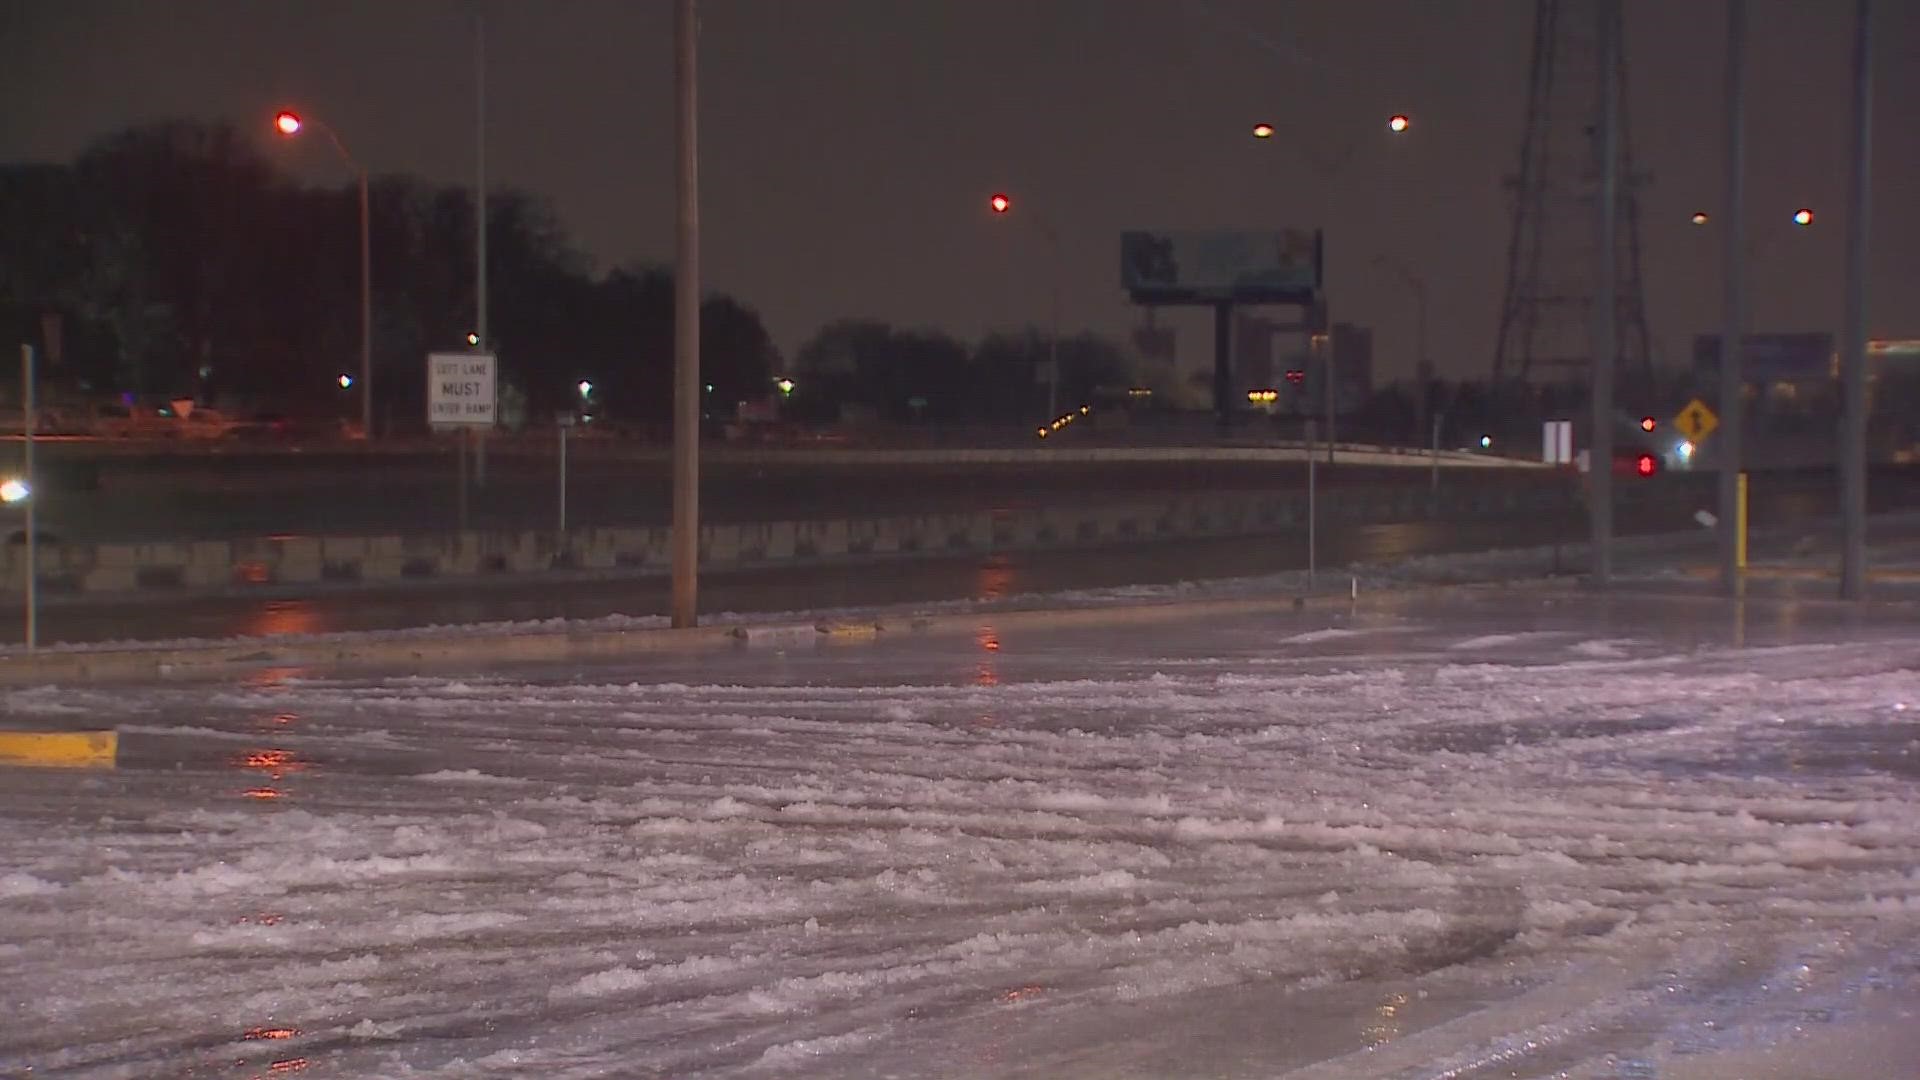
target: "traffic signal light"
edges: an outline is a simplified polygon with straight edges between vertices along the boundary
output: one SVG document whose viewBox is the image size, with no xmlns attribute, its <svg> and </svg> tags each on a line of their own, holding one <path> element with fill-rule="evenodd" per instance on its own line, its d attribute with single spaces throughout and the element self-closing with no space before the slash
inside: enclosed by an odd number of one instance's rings
<svg viewBox="0 0 1920 1080">
<path fill-rule="evenodd" d="M 1285 379 L 1290 385 L 1299 386 L 1304 384 L 1307 375 L 1303 369 L 1288 369 L 1285 373 Z"/>
<path fill-rule="evenodd" d="M 990 208 L 996 213 L 1004 214 L 1010 210 L 1011 202 L 1009 197 L 1004 194 L 997 193 L 992 195 L 989 201 Z"/>
<path fill-rule="evenodd" d="M 1640 421 L 1640 427 L 1642 431 L 1650 433 L 1654 431 L 1657 425 L 1656 419 L 1651 416 L 1645 416 Z"/>
<path fill-rule="evenodd" d="M 1650 477 L 1654 475 L 1658 467 L 1657 459 L 1651 454 L 1643 453 L 1638 456 L 1636 464 L 1636 472 L 1643 477 Z"/>
</svg>

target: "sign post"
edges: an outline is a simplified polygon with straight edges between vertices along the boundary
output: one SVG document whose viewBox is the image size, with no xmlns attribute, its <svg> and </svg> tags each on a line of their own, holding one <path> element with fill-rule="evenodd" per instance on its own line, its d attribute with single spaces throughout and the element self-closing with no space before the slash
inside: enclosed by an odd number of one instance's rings
<svg viewBox="0 0 1920 1080">
<path fill-rule="evenodd" d="M 25 646 L 28 652 L 37 650 L 37 548 L 35 504 L 37 497 L 34 469 L 34 449 L 36 417 L 34 365 L 35 355 L 32 345 L 22 345 L 23 433 L 23 471 L 22 482 L 26 487 L 24 506 L 25 538 L 24 546 Z"/>
<path fill-rule="evenodd" d="M 467 527 L 468 483 L 466 461 L 468 445 L 474 430 L 485 432 L 496 424 L 497 412 L 496 356 L 488 353 L 430 353 L 427 359 L 427 418 L 430 428 L 435 431 L 458 430 L 460 434 L 457 482 L 459 527 L 463 532 Z"/>
<path fill-rule="evenodd" d="M 1307 523 L 1308 587 L 1309 593 L 1314 589 L 1317 566 L 1317 520 L 1316 461 L 1315 446 L 1316 436 L 1315 421 L 1310 418 L 1305 421 L 1307 472 Z"/>
<path fill-rule="evenodd" d="M 558 425 L 557 457 L 558 461 L 557 492 L 557 532 L 563 539 L 567 531 L 568 486 L 568 449 L 569 435 L 574 419 L 570 414 L 560 418 Z"/>
</svg>

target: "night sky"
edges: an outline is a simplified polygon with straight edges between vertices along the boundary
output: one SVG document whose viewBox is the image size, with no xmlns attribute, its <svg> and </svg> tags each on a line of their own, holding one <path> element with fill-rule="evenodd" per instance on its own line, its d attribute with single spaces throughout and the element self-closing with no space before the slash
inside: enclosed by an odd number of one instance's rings
<svg viewBox="0 0 1920 1080">
<path fill-rule="evenodd" d="M 1517 0 L 702 0 L 702 138 L 705 281 L 756 306 L 789 354 L 827 319 L 856 314 L 974 334 L 1046 319 L 1051 249 L 1022 215 L 1044 214 L 1061 239 L 1065 324 L 1123 336 L 1138 320 L 1117 286 L 1117 233 L 1126 227 L 1319 225 L 1327 231 L 1334 317 L 1375 326 L 1377 369 L 1388 378 L 1412 371 L 1413 307 L 1407 288 L 1372 262 L 1378 253 L 1403 261 L 1431 283 L 1434 356 L 1443 375 L 1483 374 L 1490 366 L 1510 223 L 1500 182 L 1517 160 L 1534 4 Z M 283 103 L 329 119 L 369 168 L 470 183 L 474 144 L 471 0 L 0 0 L 0 160 L 67 160 L 94 138 L 139 121 L 185 116 L 254 125 L 269 153 L 316 184 L 347 180 L 324 144 L 271 140 L 267 121 Z M 551 196 L 570 233 L 601 265 L 670 261 L 674 243 L 671 6 L 666 0 L 481 0 L 488 21 L 489 179 Z M 1842 286 L 1851 2 L 1753 0 L 1749 204 L 1756 241 L 1755 328 L 1838 330 Z M 1718 322 L 1718 239 L 1686 216 L 1719 205 L 1724 8 L 1720 0 L 1627 0 L 1631 141 L 1653 184 L 1643 195 L 1648 311 L 1663 360 L 1685 358 L 1689 336 Z M 1920 3 L 1879 0 L 1872 333 L 1920 335 L 1920 134 L 1910 115 L 1920 90 Z M 1179 321 L 1188 362 L 1210 353 L 1205 319 Z M 985 202 L 998 189 L 1017 200 L 1014 216 L 993 218 Z M 1801 204 L 1821 213 L 1813 230 L 1794 231 L 1786 219 Z M 1414 130 L 1396 138 L 1384 126 L 1391 112 L 1411 114 Z M 1250 139 L 1254 120 L 1275 122 L 1279 138 Z"/>
</svg>

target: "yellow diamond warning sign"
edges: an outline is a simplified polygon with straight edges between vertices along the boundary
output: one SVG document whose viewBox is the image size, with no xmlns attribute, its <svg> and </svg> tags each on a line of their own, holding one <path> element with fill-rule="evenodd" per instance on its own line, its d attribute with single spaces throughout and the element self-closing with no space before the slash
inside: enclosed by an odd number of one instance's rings
<svg viewBox="0 0 1920 1080">
<path fill-rule="evenodd" d="M 1718 417 L 1704 402 L 1696 398 L 1679 411 L 1674 420 L 1674 427 L 1692 443 L 1700 443 L 1718 427 Z"/>
</svg>

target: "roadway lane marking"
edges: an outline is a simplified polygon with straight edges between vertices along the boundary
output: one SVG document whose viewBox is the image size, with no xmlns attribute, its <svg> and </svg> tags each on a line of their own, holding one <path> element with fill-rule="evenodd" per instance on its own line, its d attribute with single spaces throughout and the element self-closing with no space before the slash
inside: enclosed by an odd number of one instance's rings
<svg viewBox="0 0 1920 1080">
<path fill-rule="evenodd" d="M 0 765 L 66 768 L 114 768 L 117 763 L 118 733 L 110 731 L 61 732 L 0 731 Z"/>
</svg>

